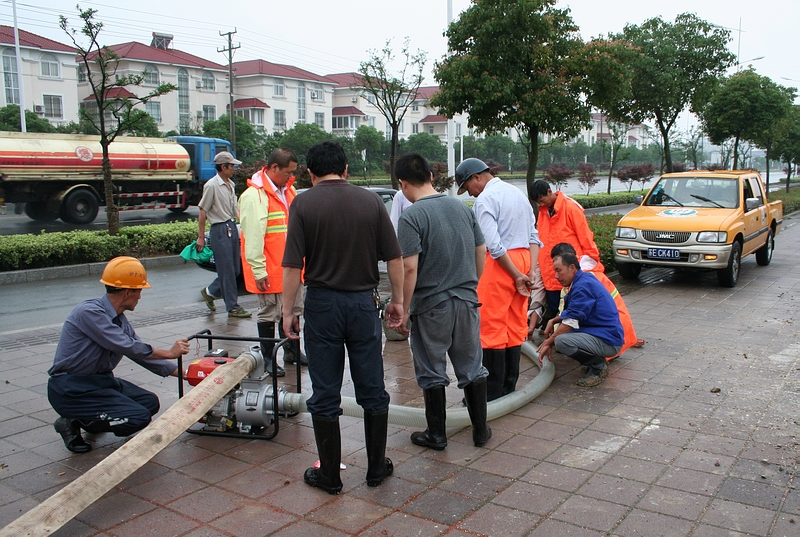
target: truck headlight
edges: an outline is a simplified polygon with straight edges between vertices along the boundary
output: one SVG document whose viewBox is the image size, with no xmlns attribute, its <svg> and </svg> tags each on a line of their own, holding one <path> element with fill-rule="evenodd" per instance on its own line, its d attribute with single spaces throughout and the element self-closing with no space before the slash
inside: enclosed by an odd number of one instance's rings
<svg viewBox="0 0 800 537">
<path fill-rule="evenodd" d="M 636 229 L 632 228 L 624 227 L 617 227 L 616 232 L 616 238 L 632 239 L 636 239 Z"/>
<path fill-rule="evenodd" d="M 697 236 L 697 242 L 702 243 L 727 243 L 727 232 L 721 231 L 706 231 L 704 232 L 699 232 Z"/>
</svg>

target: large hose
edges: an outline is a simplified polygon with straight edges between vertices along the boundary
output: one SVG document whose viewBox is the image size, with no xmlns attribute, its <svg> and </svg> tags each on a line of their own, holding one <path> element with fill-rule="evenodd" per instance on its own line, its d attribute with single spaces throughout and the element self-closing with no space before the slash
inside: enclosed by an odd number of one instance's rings
<svg viewBox="0 0 800 537">
<path fill-rule="evenodd" d="M 555 374 L 555 368 L 549 360 L 545 359 L 538 375 L 522 387 L 507 395 L 488 403 L 487 408 L 487 419 L 492 420 L 509 413 L 521 407 L 530 402 L 542 393 L 553 381 Z M 424 408 L 419 408 L 396 405 L 389 405 L 389 421 L 395 425 L 423 428 L 427 426 Z M 463 408 L 451 408 L 447 410 L 446 425 L 450 427 L 464 427 L 471 424 L 467 409 Z M 283 401 L 285 410 L 292 412 L 307 412 L 306 402 L 309 394 L 287 393 Z M 353 397 L 342 397 L 341 406 L 344 414 L 353 417 L 363 418 L 363 410 Z M 521 353 L 538 365 L 536 348 L 531 342 L 527 341 L 522 345 Z"/>
<path fill-rule="evenodd" d="M 216 368 L 200 383 L 184 397 L 173 405 L 143 430 L 91 469 L 58 492 L 20 517 L 0 531 L 0 537 L 35 536 L 50 535 L 147 462 L 206 414 L 218 401 L 256 367 L 257 359 L 249 353 L 243 353 L 234 361 Z"/>
</svg>

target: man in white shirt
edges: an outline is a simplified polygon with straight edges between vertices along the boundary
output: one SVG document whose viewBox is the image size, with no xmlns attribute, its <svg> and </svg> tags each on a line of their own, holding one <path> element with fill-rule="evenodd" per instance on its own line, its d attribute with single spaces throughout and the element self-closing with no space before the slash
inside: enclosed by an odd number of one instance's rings
<svg viewBox="0 0 800 537">
<path fill-rule="evenodd" d="M 468 158 L 458 165 L 455 176 L 460 194 L 466 191 L 476 199 L 473 209 L 486 241 L 487 253 L 485 268 L 478 285 L 478 295 L 481 305 L 481 344 L 483 351 L 483 364 L 489 371 L 487 397 L 490 401 L 514 391 L 519 375 L 520 349 L 528 334 L 527 313 L 530 289 L 533 285 L 541 244 L 539 240 L 532 208 L 526 197 L 519 189 L 493 176 L 486 164 L 477 158 Z"/>
</svg>

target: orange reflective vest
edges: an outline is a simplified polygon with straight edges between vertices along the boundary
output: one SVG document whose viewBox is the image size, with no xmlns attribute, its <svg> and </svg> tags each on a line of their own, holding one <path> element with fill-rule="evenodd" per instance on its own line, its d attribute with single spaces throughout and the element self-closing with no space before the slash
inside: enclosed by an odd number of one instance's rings
<svg viewBox="0 0 800 537">
<path fill-rule="evenodd" d="M 575 248 L 578 259 L 585 255 L 597 261 L 597 266 L 592 269 L 597 272 L 604 272 L 604 268 L 600 260 L 599 250 L 593 239 L 593 233 L 590 229 L 581 205 L 557 190 L 554 206 L 554 215 L 550 215 L 547 207 L 540 207 L 538 217 L 538 229 L 539 237 L 545 247 L 539 249 L 539 265 L 542 278 L 545 288 L 549 291 L 559 291 L 563 288 L 556 278 L 550 253 L 552 248 L 557 244 L 565 242 L 570 244 Z"/>
<path fill-rule="evenodd" d="M 295 180 L 294 176 L 288 181 L 285 195 L 287 204 L 285 205 L 275 192 L 264 167 L 247 180 L 248 187 L 239 198 L 241 254 L 244 280 L 247 291 L 259 294 L 271 294 L 282 293 L 283 269 L 281 265 L 285 249 L 289 207 L 297 194 L 292 185 Z M 268 276 L 268 286 L 266 291 L 260 291 L 254 282 Z"/>
<path fill-rule="evenodd" d="M 637 338 L 629 311 L 620 293 L 612 281 L 602 272 L 594 269 L 588 272 L 596 276 L 611 295 L 619 312 L 619 318 L 623 329 L 624 337 L 624 341 L 620 353 L 607 359 L 610 360 L 620 355 L 637 342 Z"/>
</svg>

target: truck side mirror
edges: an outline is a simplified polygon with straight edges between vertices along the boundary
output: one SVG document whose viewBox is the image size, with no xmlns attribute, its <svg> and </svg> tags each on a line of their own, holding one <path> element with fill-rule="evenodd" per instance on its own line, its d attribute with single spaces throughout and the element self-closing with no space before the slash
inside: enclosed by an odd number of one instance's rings
<svg viewBox="0 0 800 537">
<path fill-rule="evenodd" d="M 761 200 L 758 198 L 747 198 L 745 202 L 746 212 L 759 208 L 762 204 Z"/>
<path fill-rule="evenodd" d="M 633 200 L 635 205 L 641 205 L 643 201 L 644 197 L 642 196 L 644 195 L 638 194 L 636 195 L 635 195 Z"/>
</svg>

